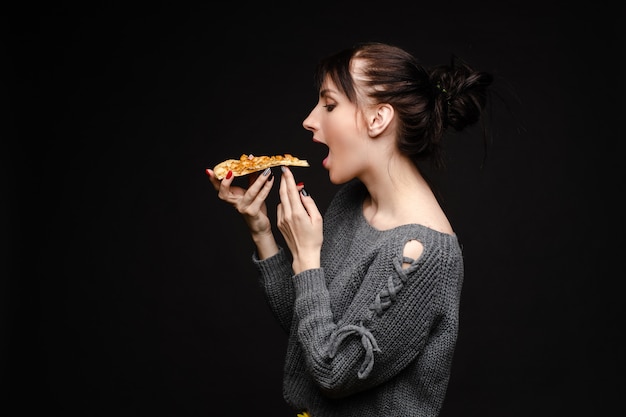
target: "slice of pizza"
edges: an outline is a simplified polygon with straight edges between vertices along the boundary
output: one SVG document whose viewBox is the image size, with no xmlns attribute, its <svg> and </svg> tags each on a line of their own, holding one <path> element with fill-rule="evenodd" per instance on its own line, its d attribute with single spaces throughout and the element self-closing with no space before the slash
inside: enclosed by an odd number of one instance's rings
<svg viewBox="0 0 626 417">
<path fill-rule="evenodd" d="M 216 165 L 213 170 L 217 179 L 221 180 L 227 175 L 228 171 L 232 171 L 233 176 L 243 176 L 255 172 L 264 170 L 269 167 L 274 167 L 282 165 L 289 166 L 309 167 L 310 165 L 306 160 L 300 159 L 290 154 L 277 155 L 271 156 L 258 156 L 243 154 L 239 159 L 228 159 Z"/>
</svg>

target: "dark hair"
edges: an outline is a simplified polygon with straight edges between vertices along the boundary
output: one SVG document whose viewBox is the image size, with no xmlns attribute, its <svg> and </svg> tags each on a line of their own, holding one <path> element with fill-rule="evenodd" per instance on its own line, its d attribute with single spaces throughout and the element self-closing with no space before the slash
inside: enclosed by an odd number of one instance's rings
<svg viewBox="0 0 626 417">
<path fill-rule="evenodd" d="M 476 123 L 487 103 L 487 88 L 493 81 L 492 74 L 476 71 L 458 57 L 453 56 L 450 65 L 440 65 L 429 69 L 420 64 L 414 56 L 400 47 L 376 42 L 365 42 L 341 51 L 320 61 L 314 75 L 315 85 L 318 91 L 327 74 L 333 82 L 352 102 L 356 103 L 355 82 L 350 72 L 351 64 L 354 59 L 364 60 L 363 74 L 366 80 L 364 84 L 366 95 L 378 103 L 388 103 L 393 106 L 398 116 L 399 137 L 397 147 L 415 162 L 428 159 L 436 166 L 441 166 L 443 162 L 441 140 L 446 129 L 451 126 L 458 131 Z"/>
</svg>

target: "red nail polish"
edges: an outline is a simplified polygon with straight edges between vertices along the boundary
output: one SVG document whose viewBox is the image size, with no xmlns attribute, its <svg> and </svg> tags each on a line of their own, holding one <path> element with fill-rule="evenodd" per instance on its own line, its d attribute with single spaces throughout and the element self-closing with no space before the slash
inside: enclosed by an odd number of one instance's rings
<svg viewBox="0 0 626 417">
<path fill-rule="evenodd" d="M 226 179 L 230 179 L 232 176 L 232 172 L 233 171 L 229 170 L 226 176 Z"/>
<path fill-rule="evenodd" d="M 299 187 L 304 186 L 304 183 L 302 182 L 300 182 L 296 185 Z"/>
<path fill-rule="evenodd" d="M 207 167 L 207 169 L 205 171 L 208 176 L 211 176 L 210 171 Z"/>
</svg>

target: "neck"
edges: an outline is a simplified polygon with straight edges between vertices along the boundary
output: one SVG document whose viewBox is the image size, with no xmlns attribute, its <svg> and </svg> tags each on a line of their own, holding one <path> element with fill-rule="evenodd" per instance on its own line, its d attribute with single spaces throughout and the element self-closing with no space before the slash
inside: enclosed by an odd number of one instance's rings
<svg viewBox="0 0 626 417">
<path fill-rule="evenodd" d="M 373 168 L 370 172 L 358 177 L 368 189 L 369 195 L 364 204 L 364 215 L 372 225 L 378 224 L 383 227 L 406 222 L 415 215 L 416 209 L 427 204 L 431 204 L 436 201 L 431 189 L 427 182 L 416 166 L 406 157 L 392 157 L 386 164 Z"/>
</svg>

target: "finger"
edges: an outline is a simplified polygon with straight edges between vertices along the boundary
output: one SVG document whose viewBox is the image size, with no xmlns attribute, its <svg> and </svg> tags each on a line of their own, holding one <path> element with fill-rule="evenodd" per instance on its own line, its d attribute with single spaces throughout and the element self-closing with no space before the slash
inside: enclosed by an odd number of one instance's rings
<svg viewBox="0 0 626 417">
<path fill-rule="evenodd" d="M 218 196 L 223 199 L 226 200 L 227 198 L 230 194 L 230 186 L 234 179 L 234 175 L 233 175 L 232 171 L 229 170 L 225 177 L 222 179 L 219 187 L 219 191 Z"/>
<path fill-rule="evenodd" d="M 253 185 L 246 191 L 242 205 L 246 205 L 249 206 L 250 210 L 255 211 L 259 209 L 264 203 L 270 192 L 274 182 L 274 176 L 269 173 L 260 175 Z"/>
<path fill-rule="evenodd" d="M 219 190 L 220 185 L 220 181 L 216 178 L 214 171 L 208 168 L 205 171 L 211 183 L 215 189 L 215 190 Z"/>
<path fill-rule="evenodd" d="M 246 211 L 253 212 L 259 209 L 265 201 L 273 185 L 273 176 L 270 169 L 267 169 L 261 173 L 263 174 L 257 175 L 257 179 L 253 182 L 243 194 L 240 201 L 238 203 L 238 209 Z"/>
<path fill-rule="evenodd" d="M 257 173 L 254 177 L 253 181 L 251 177 L 249 180 L 249 185 L 248 190 L 251 196 L 253 194 L 255 195 L 264 188 L 268 181 L 273 180 L 273 176 L 272 173 L 271 168 L 266 168 L 261 174 Z"/>
<path fill-rule="evenodd" d="M 299 190 L 294 178 L 293 174 L 289 168 L 285 166 L 280 166 L 283 173 L 282 177 L 281 186 L 285 183 L 285 192 L 284 194 L 285 198 L 289 200 L 290 207 L 294 210 L 302 206 L 299 194 Z"/>
<path fill-rule="evenodd" d="M 321 219 L 322 216 L 315 202 L 308 192 L 303 188 L 300 191 L 300 195 L 301 201 L 305 209 L 309 215 L 313 219 Z"/>
<path fill-rule="evenodd" d="M 288 180 L 285 176 L 285 173 L 281 166 L 281 169 L 283 172 L 282 178 L 280 182 L 279 190 L 279 194 L 280 200 L 283 206 L 283 213 L 284 217 L 290 217 L 292 212 L 291 207 L 291 201 L 289 197 L 288 186 Z"/>
</svg>

